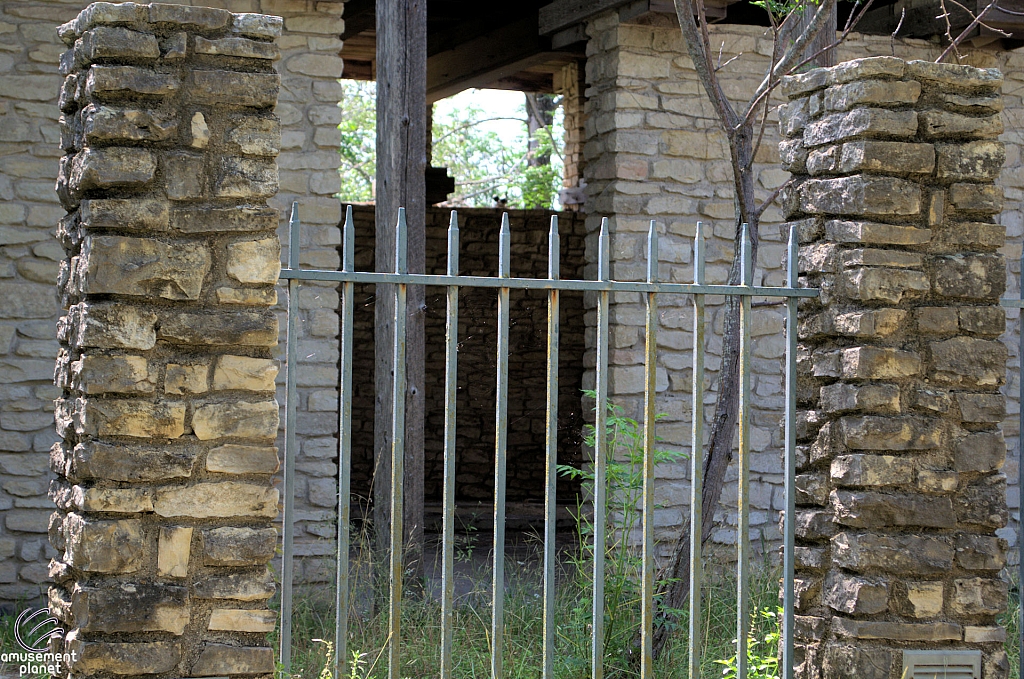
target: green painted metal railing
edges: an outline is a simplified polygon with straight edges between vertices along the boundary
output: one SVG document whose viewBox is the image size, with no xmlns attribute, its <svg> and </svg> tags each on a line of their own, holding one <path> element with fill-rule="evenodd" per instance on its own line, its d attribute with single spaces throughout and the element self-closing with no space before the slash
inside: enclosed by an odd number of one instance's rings
<svg viewBox="0 0 1024 679">
<path fill-rule="evenodd" d="M 551 217 L 548 279 L 511 278 L 510 226 L 507 213 L 500 223 L 498 277 L 460 276 L 458 215 L 453 211 L 448 233 L 448 266 L 446 275 L 409 274 L 406 262 L 407 233 L 405 209 L 399 209 L 394 273 L 354 271 L 354 228 L 351 206 L 345 214 L 341 271 L 300 269 L 298 204 L 293 204 L 290 224 L 288 265 L 280 274 L 288 283 L 287 361 L 280 661 L 287 672 L 291 663 L 291 613 L 294 573 L 294 505 L 297 393 L 296 389 L 298 288 L 302 281 L 335 281 L 341 283 L 339 450 L 339 488 L 337 546 L 335 677 L 342 677 L 346 658 L 350 580 L 349 576 L 353 310 L 355 282 L 395 285 L 394 383 L 393 392 L 388 679 L 399 679 L 403 559 L 402 539 L 405 390 L 406 296 L 409 285 L 445 286 L 447 293 L 444 440 L 441 679 L 452 676 L 453 636 L 456 391 L 459 289 L 463 287 L 494 288 L 498 293 L 498 314 L 494 521 L 493 525 L 491 679 L 503 678 L 506 431 L 510 289 L 548 290 L 548 324 L 543 619 L 543 679 L 553 679 L 555 652 L 555 536 L 559 321 L 559 294 L 564 290 L 597 292 L 596 375 L 597 404 L 608 402 L 609 299 L 613 292 L 639 292 L 645 294 L 646 320 L 644 422 L 655 422 L 657 301 L 660 294 L 691 294 L 695 310 L 691 450 L 703 450 L 704 425 L 705 297 L 711 294 L 741 297 L 738 547 L 737 676 L 746 676 L 746 645 L 750 619 L 747 588 L 750 553 L 749 508 L 751 297 L 786 299 L 785 439 L 784 604 L 782 651 L 786 679 L 793 674 L 796 323 L 798 299 L 817 296 L 817 290 L 798 288 L 798 248 L 796 228 L 789 234 L 787 286 L 779 287 L 754 286 L 749 232 L 743 224 L 740 285 L 708 285 L 705 281 L 705 235 L 698 221 L 694 243 L 694 283 L 670 283 L 658 281 L 658 237 L 655 221 L 649 223 L 647 280 L 640 282 L 613 281 L 610 276 L 608 219 L 603 219 L 598 239 L 598 273 L 596 281 L 560 279 L 558 217 Z M 642 492 L 642 678 L 653 678 L 654 546 L 654 426 L 645 426 Z M 591 678 L 603 678 L 605 521 L 606 508 L 606 456 L 595 453 Z M 702 630 L 700 617 L 703 574 L 700 539 L 702 522 L 703 455 L 692 455 L 689 651 L 691 679 L 699 677 Z M 595 451 L 607 447 L 606 408 L 596 407 Z"/>
</svg>

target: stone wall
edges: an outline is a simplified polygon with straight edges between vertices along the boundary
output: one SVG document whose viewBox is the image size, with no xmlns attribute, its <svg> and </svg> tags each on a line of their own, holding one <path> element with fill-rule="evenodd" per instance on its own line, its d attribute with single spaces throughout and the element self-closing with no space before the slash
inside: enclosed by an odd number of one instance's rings
<svg viewBox="0 0 1024 679">
<path fill-rule="evenodd" d="M 61 58 L 61 155 L 57 191 L 66 214 L 57 231 L 68 257 L 62 261 L 58 287 L 65 314 L 58 323 L 59 354 L 54 378 L 62 393 L 55 406 L 59 441 L 51 450 L 50 465 L 57 476 L 49 495 L 58 508 L 49 521 L 49 538 L 56 555 L 50 566 L 49 606 L 67 632 L 57 646 L 75 658 L 60 675 L 176 673 L 181 676 L 272 675 L 276 664 L 265 635 L 275 628 L 276 614 L 265 605 L 276 589 L 267 565 L 276 549 L 279 494 L 271 480 L 278 467 L 279 406 L 275 398 L 277 319 L 273 310 L 280 265 L 277 212 L 265 203 L 277 191 L 280 124 L 273 112 L 281 82 L 272 65 L 279 54 L 280 17 L 196 7 L 96 3 L 59 29 L 68 50 Z"/>
<path fill-rule="evenodd" d="M 53 554 L 45 539 L 47 509 L 47 451 L 55 440 L 52 400 L 60 393 L 52 384 L 52 357 L 58 353 L 54 327 L 60 310 L 52 291 L 63 250 L 52 235 L 63 211 L 53 190 L 60 155 L 57 96 L 61 83 L 57 62 L 64 49 L 54 28 L 76 17 L 87 1 L 7 0 L 0 6 L 0 195 L 0 478 L 0 605 L 36 596 L 46 587 L 46 562 Z M 343 3 L 311 0 L 196 0 L 196 5 L 207 5 L 236 12 L 261 12 L 284 17 L 280 59 L 274 63 L 282 77 L 277 113 L 282 125 L 279 160 L 281 193 L 269 201 L 284 225 L 292 199 L 302 199 L 304 228 L 302 263 L 330 268 L 338 264 L 340 204 L 331 196 L 338 191 L 337 163 L 339 78 Z M 301 299 L 304 358 L 303 400 L 324 383 L 335 384 L 329 374 L 336 367 L 337 301 L 332 289 L 319 294 L 308 294 Z M 334 513 L 315 513 L 303 495 L 296 501 L 301 510 L 324 520 Z M 322 435 L 304 434 L 310 453 L 325 445 Z M 320 428 L 337 416 L 324 411 L 311 416 Z M 316 428 L 304 418 L 304 428 Z"/>
<path fill-rule="evenodd" d="M 1002 132 L 999 70 L 878 57 L 851 61 L 784 80 L 783 91 L 791 100 L 780 112 L 783 163 L 798 179 L 784 199 L 786 215 L 801 235 L 800 268 L 807 285 L 821 288 L 821 296 L 802 305 L 798 396 L 802 408 L 797 485 L 797 604 L 801 678 L 898 679 L 903 670 L 901 649 L 929 647 L 982 649 L 985 677 L 1008 677 L 1004 635 L 995 618 L 1006 608 L 1007 584 L 999 578 L 1008 546 L 995 532 L 1007 524 L 1005 445 L 999 426 L 1005 415 L 1006 348 L 998 339 L 1005 329 L 1005 314 L 998 301 L 1005 289 L 1004 226 L 993 223 L 1003 206 L 1003 191 L 994 184 L 1002 169 L 1006 150 L 995 138 Z"/>
<path fill-rule="evenodd" d="M 675 22 L 623 23 L 611 12 L 588 25 L 586 159 L 588 252 L 593 254 L 601 216 L 610 216 L 612 233 L 612 269 L 614 278 L 640 280 L 646 272 L 644 241 L 650 218 L 658 221 L 660 233 L 660 276 L 663 280 L 692 281 L 691 250 L 695 223 L 701 219 L 709 236 L 707 255 L 708 282 L 724 282 L 732 256 L 733 214 L 731 177 L 723 133 L 693 69 Z M 783 326 L 782 308 L 754 309 L 753 405 L 751 473 L 752 539 L 780 540 L 776 519 L 782 505 L 781 447 Z M 658 409 L 669 414 L 659 424 L 658 433 L 681 449 L 688 450 L 692 313 L 689 301 L 666 298 L 660 301 Z M 1005 256 L 1014 296 L 1024 218 L 1012 205 L 1024 195 L 1024 172 L 1020 154 L 1024 107 L 1018 90 L 1024 75 L 1024 54 L 980 51 L 970 54 L 970 64 L 999 67 L 1005 75 L 1003 120 L 1007 162 L 996 183 L 1004 187 L 1008 205 L 994 220 L 1006 227 L 1009 244 L 997 250 Z M 643 379 L 643 305 L 640 295 L 621 295 L 612 299 L 612 396 L 639 416 Z M 722 52 L 719 76 L 728 97 L 738 105 L 744 103 L 764 75 L 772 45 L 763 28 L 720 24 L 711 27 L 712 44 Z M 662 539 L 673 540 L 688 511 L 688 466 L 688 462 L 660 469 L 658 502 L 665 502 L 656 519 Z M 775 285 L 784 284 L 785 234 L 781 233 L 782 211 L 774 205 L 763 214 L 754 282 Z M 778 119 L 774 106 L 754 165 L 758 198 L 764 199 L 790 176 L 780 165 Z M 1017 310 L 1010 310 L 1004 341 L 1009 350 L 1009 381 L 1003 388 L 1009 403 L 1002 425 L 1010 450 L 1017 453 Z M 733 545 L 736 535 L 736 473 L 731 470 L 715 520 L 714 541 Z M 838 51 L 840 60 L 890 53 L 889 37 L 852 34 Z M 721 354 L 722 306 L 709 303 L 708 378 L 705 383 L 714 391 Z M 896 55 L 934 61 L 940 49 L 920 40 L 895 40 Z M 1019 502 L 1015 485 L 1008 494 L 1014 520 Z M 1007 462 L 1006 473 L 1015 483 L 1016 459 Z M 999 533 L 1013 544 L 1015 531 L 1008 526 Z"/>
<path fill-rule="evenodd" d="M 489 504 L 493 498 L 494 404 L 496 364 L 496 293 L 492 290 L 464 288 L 460 293 L 458 430 L 456 490 L 459 502 Z M 547 332 L 546 293 L 535 291 L 513 291 L 512 300 L 509 365 L 508 497 L 510 501 L 543 501 L 545 433 L 543 423 L 546 384 L 545 367 Z M 368 496 L 373 464 L 373 310 L 374 286 L 356 285 L 354 379 L 353 424 L 353 492 L 364 499 Z M 583 271 L 583 217 L 574 213 L 557 213 L 544 210 L 510 210 L 512 275 L 539 279 L 547 276 L 548 232 L 551 215 L 559 216 L 563 278 L 579 278 Z M 443 471 L 445 292 L 430 286 L 426 298 L 427 403 L 426 408 L 425 495 L 429 504 L 441 502 Z M 582 294 L 565 293 L 561 302 L 563 328 L 560 357 L 560 454 L 564 463 L 578 462 L 580 449 L 584 314 Z M 460 270 L 464 275 L 497 276 L 498 235 L 502 210 L 488 209 L 460 209 Z M 448 209 L 427 208 L 427 273 L 445 274 L 447 265 Z M 355 206 L 357 270 L 372 270 L 374 242 L 372 206 Z M 563 481 L 559 489 L 563 503 L 576 503 L 576 485 Z M 337 391 L 325 391 L 319 397 L 337 400 Z"/>
</svg>

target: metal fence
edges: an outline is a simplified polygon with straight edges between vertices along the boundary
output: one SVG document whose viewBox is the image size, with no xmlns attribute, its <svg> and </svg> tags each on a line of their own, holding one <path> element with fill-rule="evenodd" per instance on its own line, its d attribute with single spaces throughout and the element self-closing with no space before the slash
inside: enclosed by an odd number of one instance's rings
<svg viewBox="0 0 1024 679">
<path fill-rule="evenodd" d="M 551 218 L 548 279 L 511 278 L 510 226 L 507 214 L 501 219 L 498 277 L 460 276 L 458 215 L 453 211 L 448 232 L 447 275 L 408 274 L 406 262 L 407 227 L 404 209 L 399 209 L 394 273 L 354 271 L 354 226 L 350 207 L 343 228 L 342 271 L 300 269 L 299 260 L 300 227 L 296 203 L 292 209 L 288 266 L 280 274 L 288 282 L 287 361 L 280 659 L 286 672 L 290 668 L 292 627 L 294 504 L 297 393 L 296 389 L 298 289 L 302 281 L 329 281 L 341 283 L 339 459 L 335 676 L 341 678 L 346 657 L 349 593 L 352 362 L 354 283 L 393 284 L 395 298 L 390 551 L 388 679 L 400 679 L 400 626 L 403 591 L 403 494 L 406 296 L 409 285 L 441 286 L 447 289 L 444 443 L 441 678 L 448 679 L 452 673 L 453 633 L 456 388 L 459 290 L 464 287 L 495 288 L 498 298 L 495 483 L 491 609 L 491 679 L 503 677 L 505 518 L 506 417 L 510 290 L 548 290 L 548 316 L 545 521 L 543 565 L 543 678 L 554 678 L 555 642 L 555 537 L 559 321 L 559 297 L 562 290 L 597 292 L 595 452 L 606 450 L 606 409 L 609 381 L 609 298 L 613 292 L 637 292 L 645 294 L 646 322 L 643 462 L 642 479 L 642 678 L 653 677 L 652 648 L 655 586 L 654 487 L 656 471 L 654 463 L 658 295 L 690 294 L 694 305 L 693 387 L 691 451 L 703 451 L 704 419 L 705 298 L 709 295 L 738 296 L 741 301 L 738 532 L 737 565 L 737 677 L 747 676 L 747 636 L 749 627 L 748 566 L 750 560 L 749 513 L 751 297 L 786 299 L 785 426 L 784 614 L 782 628 L 782 662 L 787 679 L 793 674 L 794 588 L 794 505 L 796 390 L 796 323 L 798 298 L 817 296 L 817 290 L 797 288 L 797 229 L 789 233 L 787 286 L 754 287 L 750 237 L 745 224 L 741 240 L 742 275 L 740 285 L 710 285 L 705 282 L 705 240 L 701 222 L 695 227 L 693 284 L 658 281 L 658 236 L 654 220 L 649 224 L 647 280 L 641 282 L 613 281 L 610 276 L 608 219 L 603 219 L 598 240 L 597 280 L 561 280 L 557 216 Z M 593 588 L 591 648 L 591 677 L 603 678 L 605 516 L 607 511 L 605 455 L 593 454 Z M 689 615 L 689 658 L 691 678 L 699 677 L 701 640 L 702 524 L 703 454 L 691 454 L 691 571 Z"/>
<path fill-rule="evenodd" d="M 1024 489 L 1024 254 L 1020 260 L 1019 299 L 1003 299 L 999 301 L 1003 307 L 1020 309 L 1018 324 L 1018 381 L 1019 393 L 1018 466 L 1017 489 Z M 1018 597 L 1024 602 L 1024 501 L 1018 499 L 1017 549 L 1018 569 Z M 1024 604 L 1019 607 L 1018 634 L 1018 677 L 1024 677 Z M 1024 500 L 1024 495 L 1019 496 Z"/>
</svg>

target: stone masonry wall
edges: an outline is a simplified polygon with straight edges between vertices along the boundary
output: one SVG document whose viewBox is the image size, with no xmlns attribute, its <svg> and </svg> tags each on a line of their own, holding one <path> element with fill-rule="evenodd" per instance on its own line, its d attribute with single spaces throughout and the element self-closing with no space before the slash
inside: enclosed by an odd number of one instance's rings
<svg viewBox="0 0 1024 679">
<path fill-rule="evenodd" d="M 994 185 L 1004 163 L 999 70 L 879 57 L 847 62 L 786 79 L 782 90 L 791 100 L 780 112 L 783 164 L 798 178 L 784 199 L 786 215 L 801 234 L 800 267 L 806 285 L 821 288 L 820 298 L 802 304 L 798 397 L 802 409 L 798 458 L 797 566 L 799 677 L 899 679 L 904 648 L 982 649 L 985 678 L 1008 677 L 1004 630 L 995 623 L 1006 604 L 1007 586 L 998 573 L 1005 564 L 1007 543 L 995 534 L 1007 524 L 1004 438 L 998 428 L 1005 415 L 1006 347 L 998 340 L 1006 325 L 998 300 L 1005 290 L 1005 261 L 997 251 L 1005 242 L 1005 227 L 993 222 L 1002 209 L 1003 190 Z"/>
<path fill-rule="evenodd" d="M 272 65 L 279 55 L 280 17 L 196 7 L 95 3 L 58 31 L 69 50 L 61 57 L 61 156 L 57 191 L 67 212 L 57 232 L 68 256 L 60 265 L 59 294 L 66 313 L 58 322 L 59 354 L 54 378 L 62 393 L 54 408 L 60 441 L 51 450 L 51 498 L 58 508 L 49 520 L 49 537 L 56 554 L 50 565 L 49 607 L 67 632 L 55 645 L 76 658 L 61 675 L 273 676 L 275 655 L 265 640 L 277 617 L 265 604 L 276 588 L 267 566 L 278 543 L 279 492 L 271 481 L 278 468 L 279 407 L 275 398 L 277 318 L 273 310 L 280 265 L 277 212 L 265 203 L 277 190 L 281 124 L 273 112 L 281 82 Z"/>
<path fill-rule="evenodd" d="M 75 18 L 87 0 L 4 0 L 0 8 L 0 301 L 0 606 L 36 597 L 46 589 L 46 564 L 54 551 L 46 544 L 48 470 L 46 453 L 57 438 L 53 426 L 53 399 L 60 394 L 52 384 L 52 357 L 56 354 L 55 323 L 60 314 L 53 287 L 64 252 L 52 235 L 64 212 L 53 189 L 60 155 L 57 96 L 62 82 L 57 63 L 65 48 L 57 36 L 56 26 Z M 304 229 L 302 262 L 307 266 L 336 267 L 340 205 L 332 196 L 338 189 L 337 154 L 341 60 L 342 2 L 311 0 L 197 0 L 193 3 L 238 12 L 261 12 L 284 17 L 283 33 L 279 39 L 281 87 L 277 112 L 282 128 L 279 160 L 281 193 L 268 200 L 284 226 L 292 200 L 302 200 Z M 306 293 L 302 300 L 303 374 L 301 378 L 302 410 L 317 385 L 333 385 L 331 370 L 336 370 L 337 305 L 331 289 L 319 294 Z M 305 453 L 317 458 L 311 472 L 331 475 L 324 451 L 334 448 L 329 434 L 301 433 Z M 304 493 L 296 500 L 303 517 L 329 521 L 334 511 L 310 506 Z M 303 431 L 322 431 L 335 416 L 323 410 L 302 420 Z M 284 295 L 279 295 L 280 318 Z"/>
<path fill-rule="evenodd" d="M 646 272 L 644 241 L 650 218 L 658 220 L 661 236 L 660 275 L 663 280 L 692 281 L 691 252 L 694 224 L 702 219 L 709 234 L 706 271 L 710 282 L 724 282 L 732 255 L 733 195 L 723 133 L 694 71 L 675 22 L 622 23 L 614 12 L 595 19 L 588 27 L 586 157 L 588 260 L 592 263 L 601 216 L 611 218 L 613 277 L 640 280 Z M 781 449 L 783 325 L 781 308 L 754 309 L 753 394 L 751 500 L 752 538 L 770 543 L 782 539 L 775 519 L 783 506 Z M 969 64 L 998 67 L 1005 75 L 1003 121 L 1007 163 L 996 182 L 1005 189 L 1006 205 L 993 221 L 1006 227 L 1009 244 L 997 249 L 1005 258 L 1014 296 L 1024 219 L 1016 204 L 1024 194 L 1024 170 L 1020 152 L 1024 123 L 1020 87 L 1024 79 L 1024 53 L 979 51 L 969 54 Z M 668 442 L 688 451 L 692 312 L 688 299 L 671 302 L 668 297 L 660 301 L 658 408 L 669 415 L 659 423 L 658 432 Z M 612 396 L 639 417 L 643 378 L 643 303 L 639 295 L 618 295 L 612 299 Z M 720 24 L 711 27 L 712 44 L 723 53 L 718 77 L 732 102 L 744 103 L 764 75 L 772 45 L 763 28 Z M 660 469 L 657 521 L 660 539 L 674 541 L 688 509 L 688 462 Z M 1013 455 L 1005 469 L 1013 484 L 1008 495 L 1015 520 L 1019 502 L 1016 490 L 1017 406 L 1017 310 L 1008 310 L 1009 327 L 1002 338 L 1009 350 L 1009 381 L 1002 389 L 1009 405 L 1001 426 Z M 781 233 L 782 211 L 774 205 L 763 214 L 755 282 L 775 285 L 784 283 L 785 234 Z M 774 105 L 755 164 L 758 197 L 762 200 L 791 176 L 779 165 L 777 112 Z M 736 542 L 736 474 L 731 470 L 718 512 L 713 538 L 718 545 Z M 837 52 L 840 60 L 891 53 L 889 37 L 852 34 Z M 709 331 L 706 386 L 715 389 L 721 346 L 721 306 L 708 302 Z M 941 49 L 922 40 L 895 40 L 897 56 L 934 61 Z M 1015 531 L 1008 526 L 998 533 L 1014 545 Z"/>
</svg>

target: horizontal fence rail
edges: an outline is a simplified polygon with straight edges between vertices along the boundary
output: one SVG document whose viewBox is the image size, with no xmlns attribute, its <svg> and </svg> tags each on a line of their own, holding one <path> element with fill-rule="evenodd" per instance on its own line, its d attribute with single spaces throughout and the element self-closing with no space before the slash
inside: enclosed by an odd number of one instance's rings
<svg viewBox="0 0 1024 679">
<path fill-rule="evenodd" d="M 491 616 L 491 679 L 503 678 L 506 437 L 510 290 L 548 290 L 545 494 L 542 678 L 553 679 L 555 659 L 555 536 L 559 321 L 559 296 L 563 290 L 597 292 L 596 394 L 593 507 L 593 592 L 591 618 L 591 678 L 603 678 L 606 481 L 608 367 L 609 303 L 611 292 L 644 292 L 646 312 L 644 422 L 642 480 L 642 678 L 653 678 L 652 645 L 655 607 L 654 552 L 655 414 L 658 294 L 692 295 L 694 325 L 691 451 L 704 451 L 705 304 L 707 295 L 739 296 L 741 306 L 739 479 L 737 565 L 737 676 L 746 677 L 746 642 L 751 618 L 748 610 L 750 405 L 751 297 L 783 298 L 786 302 L 786 342 L 784 448 L 785 490 L 782 660 L 786 679 L 793 676 L 794 544 L 796 377 L 796 323 L 798 299 L 817 296 L 817 290 L 798 288 L 798 248 L 796 228 L 789 235 L 786 287 L 754 286 L 750 236 L 745 223 L 742 227 L 740 285 L 710 285 L 705 282 L 705 236 L 702 223 L 696 225 L 693 284 L 658 281 L 658 232 L 653 220 L 648 231 L 648 267 L 646 281 L 615 281 L 610 278 L 610 236 L 607 218 L 602 221 L 598 239 L 597 280 L 561 279 L 558 219 L 552 216 L 549 234 L 548 279 L 511 277 L 511 231 L 507 213 L 500 224 L 498 277 L 460 276 L 458 214 L 453 210 L 448 233 L 448 259 L 446 275 L 409 273 L 406 266 L 407 230 L 405 209 L 398 210 L 394 272 L 354 272 L 355 229 L 351 206 L 345 214 L 341 271 L 309 270 L 299 266 L 300 221 L 296 202 L 290 220 L 288 267 L 279 276 L 288 283 L 283 542 L 281 595 L 280 660 L 285 672 L 291 671 L 291 616 L 294 576 L 294 505 L 297 395 L 298 289 L 303 280 L 341 283 L 341 313 L 339 403 L 339 476 L 334 677 L 345 677 L 351 579 L 349 575 L 353 319 L 355 283 L 393 284 L 395 301 L 394 372 L 392 405 L 391 498 L 388 667 L 388 679 L 400 679 L 403 554 L 403 481 L 405 396 L 406 297 L 409 284 L 446 287 L 444 455 L 440 677 L 450 679 L 453 668 L 454 547 L 456 394 L 459 289 L 464 288 L 495 288 L 498 295 L 497 375 Z M 691 455 L 691 502 L 689 675 L 698 678 L 703 631 L 700 618 L 702 574 L 701 536 L 702 517 L 703 453 Z"/>
</svg>

